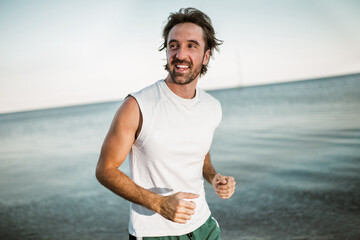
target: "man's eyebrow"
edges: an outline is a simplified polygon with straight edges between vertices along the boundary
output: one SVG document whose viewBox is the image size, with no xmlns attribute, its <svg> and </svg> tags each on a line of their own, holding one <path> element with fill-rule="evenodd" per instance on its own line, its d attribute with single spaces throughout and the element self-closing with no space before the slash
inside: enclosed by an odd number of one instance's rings
<svg viewBox="0 0 360 240">
<path fill-rule="evenodd" d="M 199 42 L 195 40 L 189 40 L 188 42 L 194 43 L 199 46 L 200 46 Z"/>
<path fill-rule="evenodd" d="M 173 42 L 178 43 L 178 41 L 174 39 L 171 39 L 168 43 L 168 44 L 173 43 Z"/>
<path fill-rule="evenodd" d="M 188 40 L 188 42 L 193 43 L 199 46 L 200 46 L 200 43 L 198 41 L 194 40 Z M 175 43 L 173 42 L 178 43 L 178 41 L 174 39 L 170 39 L 172 40 L 169 40 L 168 44 Z"/>
</svg>

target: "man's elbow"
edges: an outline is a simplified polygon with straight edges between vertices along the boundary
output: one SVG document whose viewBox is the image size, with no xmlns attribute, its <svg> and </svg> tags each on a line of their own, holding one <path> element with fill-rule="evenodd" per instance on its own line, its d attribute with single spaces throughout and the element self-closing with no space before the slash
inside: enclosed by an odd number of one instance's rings
<svg viewBox="0 0 360 240">
<path fill-rule="evenodd" d="M 102 184 L 103 184 L 104 178 L 104 166 L 103 168 L 102 164 L 98 163 L 96 167 L 95 175 L 98 181 Z"/>
</svg>

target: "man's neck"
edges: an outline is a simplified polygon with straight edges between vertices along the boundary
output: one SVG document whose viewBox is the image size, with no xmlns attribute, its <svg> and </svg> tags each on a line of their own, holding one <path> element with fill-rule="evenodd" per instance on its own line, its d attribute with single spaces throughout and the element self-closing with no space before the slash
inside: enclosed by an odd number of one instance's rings
<svg viewBox="0 0 360 240">
<path fill-rule="evenodd" d="M 191 83 L 183 85 L 174 83 L 172 80 L 170 75 L 169 74 L 165 80 L 165 84 L 166 83 L 170 90 L 178 96 L 185 99 L 191 99 L 195 97 L 196 91 L 196 87 L 198 80 L 198 78 L 192 81 Z"/>
</svg>

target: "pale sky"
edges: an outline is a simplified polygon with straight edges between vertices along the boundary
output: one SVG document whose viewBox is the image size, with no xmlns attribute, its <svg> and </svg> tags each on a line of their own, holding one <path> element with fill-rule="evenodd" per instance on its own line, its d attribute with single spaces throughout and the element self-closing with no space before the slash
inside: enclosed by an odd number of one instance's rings
<svg viewBox="0 0 360 240">
<path fill-rule="evenodd" d="M 224 88 L 298 80 L 355 73 L 360 73 L 360 0 L 255 0 L 213 1 L 206 0 L 192 1 L 174 1 L 156 0 L 152 1 L 78 0 L 56 1 L 45 0 L 23 1 L 18 0 L 8 1 L 0 0 L 0 113 L 105 101 L 120 100 L 129 93 L 136 91 L 160 79 L 165 78 L 167 74 L 163 68 L 166 56 L 164 51 L 159 53 L 158 49 L 162 42 L 161 32 L 170 12 L 178 11 L 182 7 L 195 7 L 209 15 L 212 20 L 218 38 L 225 41 L 220 50 L 210 62 L 208 73 L 200 79 L 200 87 L 207 89 Z"/>
</svg>

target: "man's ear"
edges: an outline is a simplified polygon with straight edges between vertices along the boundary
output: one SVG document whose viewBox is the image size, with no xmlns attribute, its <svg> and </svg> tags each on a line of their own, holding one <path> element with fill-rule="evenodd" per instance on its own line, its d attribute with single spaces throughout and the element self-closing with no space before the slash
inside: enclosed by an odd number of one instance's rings
<svg viewBox="0 0 360 240">
<path fill-rule="evenodd" d="M 210 57 L 210 49 L 209 49 L 205 51 L 205 53 L 203 61 L 203 65 L 207 65 L 209 61 Z"/>
</svg>

